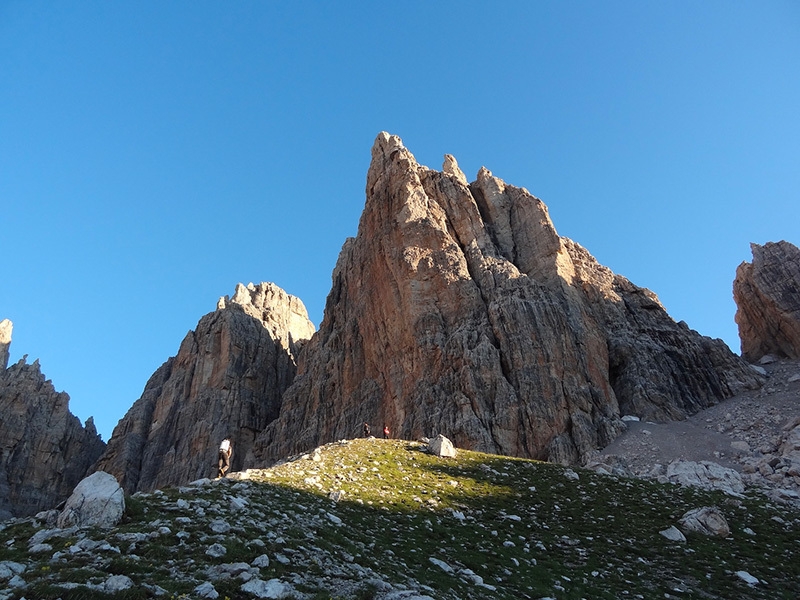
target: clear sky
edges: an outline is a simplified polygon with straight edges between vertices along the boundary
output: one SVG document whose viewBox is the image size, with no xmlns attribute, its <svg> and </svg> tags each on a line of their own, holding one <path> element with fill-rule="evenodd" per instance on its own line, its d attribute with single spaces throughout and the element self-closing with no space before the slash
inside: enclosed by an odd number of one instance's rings
<svg viewBox="0 0 800 600">
<path fill-rule="evenodd" d="M 755 1 L 415 2 L 51 2 L 0 0 L 0 317 L 14 321 L 11 361 L 36 358 L 57 389 L 71 394 L 70 410 L 83 420 L 92 415 L 105 441 L 158 366 L 175 354 L 184 335 L 238 283 L 272 281 L 302 299 L 318 326 L 341 243 L 357 230 L 372 142 L 381 129 L 400 136 L 421 163 L 440 170 L 444 153 L 454 154 L 470 180 L 482 165 L 510 184 L 525 187 L 547 204 L 558 232 L 585 246 L 602 264 L 657 293 L 673 318 L 740 351 L 731 286 L 738 263 L 751 259 L 749 244 L 784 239 L 800 246 L 800 3 Z"/>
</svg>

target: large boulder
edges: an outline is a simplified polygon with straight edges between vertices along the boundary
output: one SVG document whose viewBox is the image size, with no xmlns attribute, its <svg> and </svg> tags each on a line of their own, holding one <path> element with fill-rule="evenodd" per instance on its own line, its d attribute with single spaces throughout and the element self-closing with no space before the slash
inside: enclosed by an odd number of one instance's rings
<svg viewBox="0 0 800 600">
<path fill-rule="evenodd" d="M 442 172 L 420 165 L 397 137 L 382 132 L 375 141 L 366 186 L 366 202 L 356 237 L 345 242 L 336 265 L 322 325 L 300 357 L 298 377 L 284 395 L 279 419 L 268 426 L 255 443 L 254 453 L 264 464 L 353 434 L 363 422 L 388 423 L 395 436 L 414 440 L 444 429 L 459 448 L 572 463 L 585 460 L 625 429 L 619 415 L 629 414 L 652 420 L 680 419 L 747 388 L 759 387 L 761 378 L 719 340 L 709 339 L 670 318 L 654 293 L 610 272 L 574 241 L 558 236 L 544 203 L 524 189 L 508 185 L 484 168 L 470 184 L 452 156 L 446 156 Z"/>
<path fill-rule="evenodd" d="M 38 360 L 29 365 L 24 357 L 8 368 L 6 364 L 11 338 L 12 322 L 5 320 L 0 323 L 0 518 L 31 516 L 54 507 L 65 500 L 107 447 L 96 431 L 92 418 L 87 419 L 85 425 L 69 411 L 69 395 L 55 390 L 52 382 L 43 375 Z"/>
<path fill-rule="evenodd" d="M 722 491 L 730 495 L 737 496 L 741 495 L 745 489 L 741 476 L 736 470 L 725 467 L 710 461 L 674 461 L 667 466 L 666 478 L 670 483 L 701 488 L 705 489 Z"/>
<path fill-rule="evenodd" d="M 238 285 L 233 297 L 220 298 L 215 311 L 201 318 L 196 328 L 185 337 L 176 356 L 164 363 L 149 380 L 141 396 L 114 429 L 108 448 L 96 468 L 114 474 L 127 492 L 146 491 L 180 484 L 215 475 L 219 444 L 226 437 L 233 442 L 232 472 L 242 469 L 256 434 L 277 417 L 283 392 L 293 381 L 296 370 L 296 356 L 303 343 L 312 336 L 314 328 L 301 301 L 272 283 L 257 284 Z"/>
<path fill-rule="evenodd" d="M 104 472 L 97 471 L 80 482 L 67 501 L 65 507 L 59 515 L 57 522 L 58 527 L 63 529 L 74 526 L 81 527 L 93 527 L 110 528 L 117 524 L 122 518 L 125 508 L 124 492 L 114 476 Z"/>
<path fill-rule="evenodd" d="M 440 457 L 455 457 L 457 453 L 453 443 L 448 438 L 441 434 L 440 433 L 437 437 L 430 441 L 428 445 L 429 451 L 433 454 Z"/>
<path fill-rule="evenodd" d="M 709 536 L 718 537 L 727 537 L 730 533 L 730 528 L 724 516 L 718 508 L 714 507 L 700 507 L 702 508 L 693 509 L 684 514 L 679 521 L 679 527 L 685 533 L 698 533 Z"/>
<path fill-rule="evenodd" d="M 735 318 L 739 330 L 742 357 L 754 363 L 767 354 L 790 358 L 800 358 L 800 250 L 788 241 L 769 242 L 764 245 L 751 244 L 753 263 L 744 262 L 738 266 L 733 286 L 733 294 L 737 307 Z"/>
</svg>

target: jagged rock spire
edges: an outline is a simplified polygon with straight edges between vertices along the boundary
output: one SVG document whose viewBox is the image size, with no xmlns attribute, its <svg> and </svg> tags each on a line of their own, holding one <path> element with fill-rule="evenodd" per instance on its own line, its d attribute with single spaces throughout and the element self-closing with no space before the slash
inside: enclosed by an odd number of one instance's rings
<svg viewBox="0 0 800 600">
<path fill-rule="evenodd" d="M 0 370 L 4 370 L 7 368 L 10 352 L 10 347 L 13 327 L 13 323 L 8 319 L 0 320 Z"/>
<path fill-rule="evenodd" d="M 296 368 L 296 354 L 315 330 L 301 301 L 272 283 L 237 285 L 234 296 L 221 298 L 216 310 L 201 318 L 196 328 L 185 337 L 176 356 L 166 361 L 149 380 L 142 395 L 115 428 L 106 453 L 94 468 L 113 474 L 128 493 L 179 484 L 216 474 L 217 448 L 226 436 L 233 441 L 232 470 L 241 468 L 257 433 L 279 414 L 281 393 L 292 383 Z"/>
<path fill-rule="evenodd" d="M 744 262 L 739 265 L 733 285 L 733 293 L 737 308 L 735 319 L 738 325 L 743 357 L 753 363 L 768 353 L 782 357 L 800 358 L 800 249 L 787 241 L 769 242 L 764 245 L 751 244 L 753 263 Z"/>
<path fill-rule="evenodd" d="M 336 266 L 321 328 L 301 356 L 298 377 L 284 395 L 280 416 L 255 442 L 254 455 L 265 462 L 355 433 L 364 421 L 380 427 L 386 421 L 397 436 L 411 438 L 444 433 L 460 447 L 567 462 L 582 460 L 614 438 L 623 426 L 619 416 L 629 413 L 648 419 L 678 419 L 747 387 L 759 386 L 758 376 L 719 340 L 707 339 L 669 317 L 654 294 L 609 271 L 574 241 L 558 236 L 544 204 L 524 189 L 508 185 L 484 168 L 470 185 L 452 158 L 446 157 L 443 173 L 420 165 L 398 137 L 383 132 L 376 137 L 366 184 L 366 202 L 356 238 L 345 241 Z"/>
</svg>

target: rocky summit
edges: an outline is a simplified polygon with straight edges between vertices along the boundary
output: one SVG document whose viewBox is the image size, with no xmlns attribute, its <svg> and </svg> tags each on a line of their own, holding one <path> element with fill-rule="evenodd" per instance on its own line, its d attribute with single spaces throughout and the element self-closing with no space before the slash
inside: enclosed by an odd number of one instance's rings
<svg viewBox="0 0 800 600">
<path fill-rule="evenodd" d="M 270 282 L 257 285 L 238 285 L 233 296 L 221 298 L 215 311 L 202 317 L 196 328 L 185 337 L 176 356 L 164 363 L 149 380 L 142 395 L 115 428 L 107 450 L 94 468 L 113 474 L 128 493 L 179 484 L 215 474 L 219 444 L 226 436 L 234 440 L 232 466 L 236 471 L 243 466 L 256 435 L 278 415 L 282 393 L 292 383 L 296 369 L 296 354 L 315 331 L 302 302 Z"/>
<path fill-rule="evenodd" d="M 91 418 L 86 421 L 85 428 L 69 410 L 69 395 L 56 391 L 51 381 L 44 378 L 38 360 L 29 365 L 25 357 L 7 368 L 7 364 L 13 324 L 7 319 L 0 323 L 0 520 L 10 517 L 32 515 L 42 510 L 52 508 L 69 497 L 73 489 L 87 473 L 92 464 L 104 451 L 106 446 L 97 433 Z"/>
<path fill-rule="evenodd" d="M 582 246 L 558 235 L 544 203 L 522 188 L 508 185 L 484 168 L 470 184 L 452 156 L 446 155 L 442 172 L 420 165 L 397 137 L 382 132 L 374 143 L 366 187 L 366 202 L 356 237 L 346 241 L 338 258 L 321 328 L 301 354 L 297 379 L 284 395 L 279 417 L 255 440 L 254 456 L 264 464 L 342 437 L 354 436 L 365 421 L 380 430 L 386 423 L 393 436 L 410 439 L 443 433 L 462 448 L 569 463 L 581 462 L 617 437 L 624 427 L 620 417 L 626 414 L 657 421 L 680 419 L 747 388 L 758 388 L 761 378 L 721 341 L 704 337 L 668 316 L 656 295 L 601 266 Z"/>
<path fill-rule="evenodd" d="M 754 363 L 767 354 L 787 358 L 800 358 L 800 249 L 787 241 L 769 242 L 764 245 L 751 244 L 753 263 L 744 262 L 738 266 L 733 286 L 733 293 L 737 308 L 735 319 L 739 329 L 742 356 Z"/>
</svg>

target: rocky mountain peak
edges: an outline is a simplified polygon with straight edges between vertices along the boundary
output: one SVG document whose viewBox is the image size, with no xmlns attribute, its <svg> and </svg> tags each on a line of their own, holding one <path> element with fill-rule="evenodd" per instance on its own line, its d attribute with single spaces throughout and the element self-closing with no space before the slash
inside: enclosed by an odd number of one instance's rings
<svg viewBox="0 0 800 600">
<path fill-rule="evenodd" d="M 745 388 L 760 386 L 759 376 L 720 341 L 703 337 L 669 317 L 654 294 L 601 266 L 583 247 L 557 234 L 544 203 L 523 188 L 510 186 L 483 167 L 474 182 L 467 184 L 454 158 L 446 156 L 442 173 L 420 165 L 398 137 L 381 132 L 374 143 L 366 188 L 366 201 L 357 236 L 344 244 L 336 267 L 322 325 L 303 355 L 297 379 L 284 395 L 280 417 L 260 435 L 253 454 L 264 462 L 354 434 L 362 423 L 389 424 L 394 435 L 410 439 L 443 433 L 462 448 L 566 462 L 581 461 L 616 437 L 623 427 L 620 417 L 626 413 L 657 420 L 679 419 Z"/>
<path fill-rule="evenodd" d="M 67 498 L 73 489 L 105 449 L 105 445 L 98 435 L 91 418 L 87 420 L 85 428 L 69 410 L 69 395 L 56 391 L 51 381 L 43 375 L 38 359 L 29 365 L 25 357 L 9 367 L 7 363 L 12 331 L 11 321 L 7 320 L 0 322 L 0 371 L 0 474 L 0 520 L 12 515 L 22 516 L 31 515 L 54 506 Z"/>
<path fill-rule="evenodd" d="M 763 356 L 771 354 L 788 358 L 800 358 L 800 249 L 786 241 L 764 243 L 765 245 L 751 244 L 753 263 L 744 262 L 739 265 L 733 285 L 733 293 L 737 308 L 735 319 L 738 325 L 743 357 L 755 363 Z"/>
<path fill-rule="evenodd" d="M 9 361 L 11 340 L 12 336 L 13 324 L 9 319 L 0 320 L 0 370 L 6 369 Z"/>
<path fill-rule="evenodd" d="M 164 363 L 148 381 L 143 393 L 114 430 L 107 451 L 95 468 L 113 474 L 127 492 L 177 485 L 214 474 L 219 444 L 226 437 L 233 441 L 233 469 L 242 468 L 256 434 L 278 415 L 283 391 L 291 384 L 295 376 L 297 355 L 315 329 L 302 302 L 271 283 L 237 285 L 234 295 L 220 298 L 216 310 L 201 318 L 195 330 L 188 333 L 181 344 L 177 355 Z"/>
</svg>

